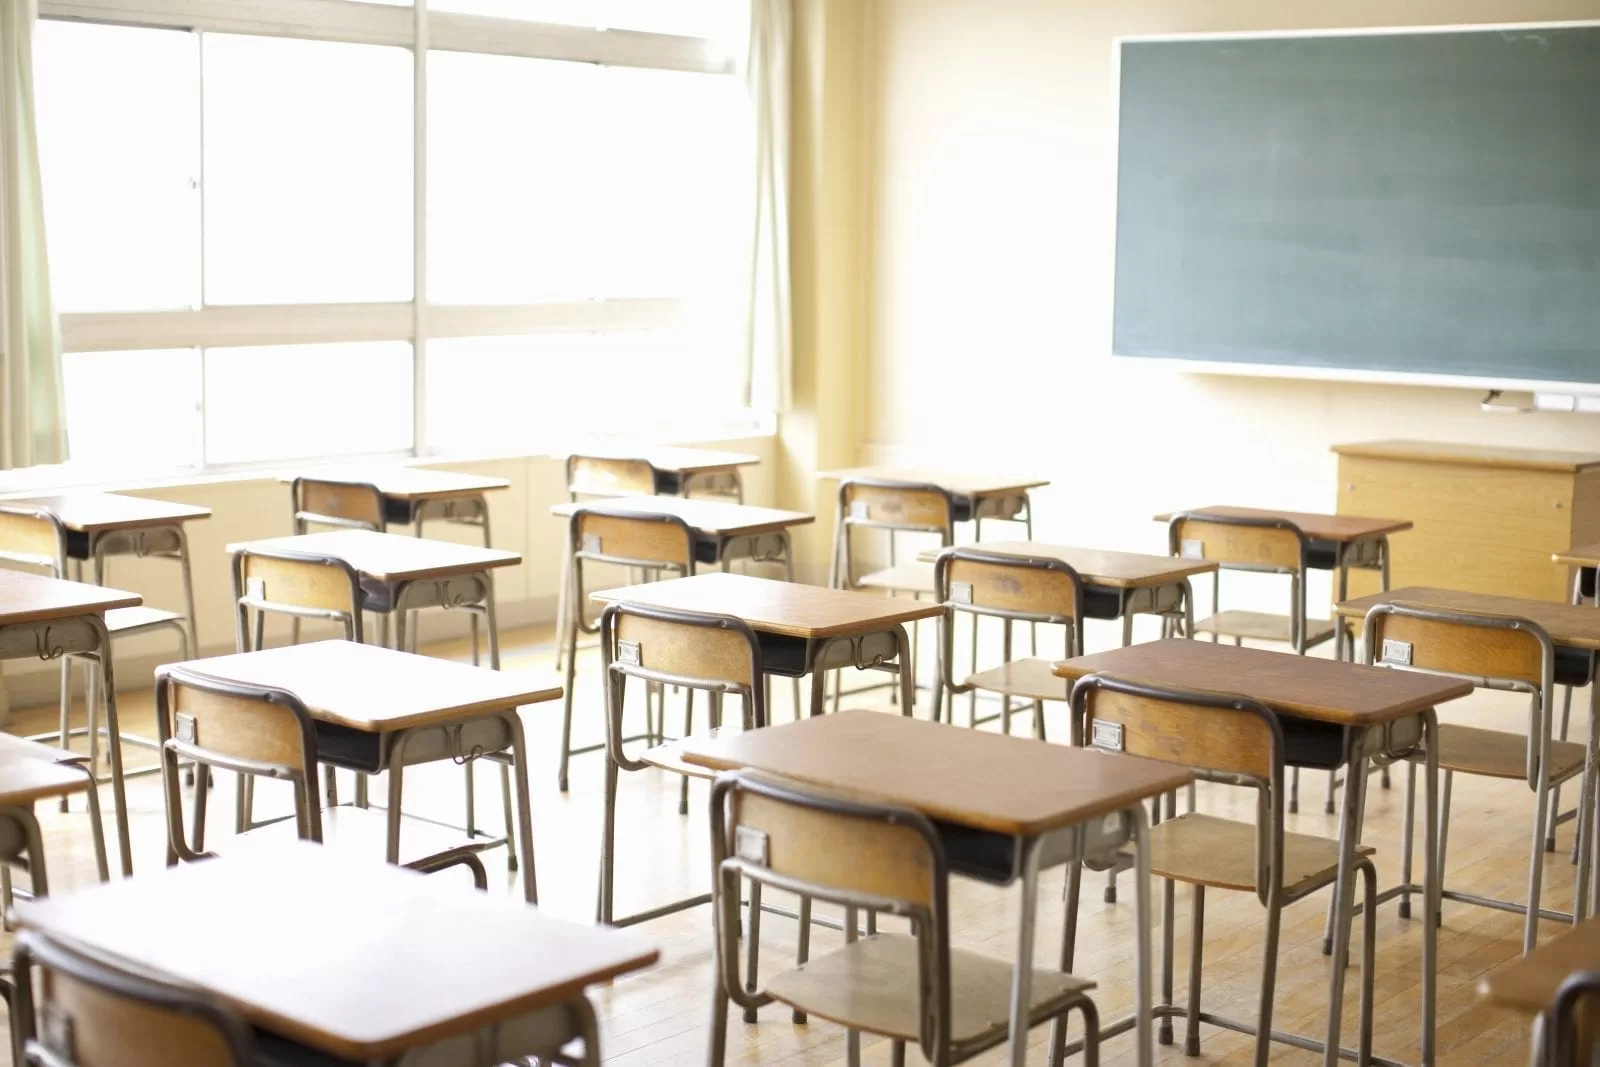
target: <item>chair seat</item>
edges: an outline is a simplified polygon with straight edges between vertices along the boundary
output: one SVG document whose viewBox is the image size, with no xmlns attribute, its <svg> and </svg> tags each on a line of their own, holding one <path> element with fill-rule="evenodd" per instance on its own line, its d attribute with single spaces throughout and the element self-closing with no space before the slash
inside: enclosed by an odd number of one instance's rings
<svg viewBox="0 0 1600 1067">
<path fill-rule="evenodd" d="M 1450 724 L 1439 724 L 1439 769 L 1497 778 L 1526 780 L 1527 737 L 1523 734 Z M 1585 749 L 1582 744 L 1551 739 L 1550 774 L 1553 781 L 1563 780 L 1581 770 L 1585 760 Z"/>
<path fill-rule="evenodd" d="M 105 614 L 105 622 L 108 632 L 113 636 L 131 633 L 149 628 L 182 622 L 184 617 L 177 613 L 145 606 L 109 609 Z"/>
<path fill-rule="evenodd" d="M 934 564 L 912 561 L 867 574 L 856 579 L 857 585 L 861 587 L 882 589 L 897 592 L 907 592 L 933 595 L 935 591 Z"/>
<path fill-rule="evenodd" d="M 1255 825 L 1200 813 L 1186 813 L 1151 828 L 1149 841 L 1151 875 L 1209 887 L 1255 892 L 1256 888 L 1256 855 L 1257 833 Z M 1332 882 L 1337 874 L 1338 842 L 1326 838 L 1288 832 L 1284 833 L 1284 868 L 1281 887 L 1291 896 Z M 1373 855 L 1374 848 L 1358 844 L 1357 855 Z"/>
<path fill-rule="evenodd" d="M 764 989 L 777 1000 L 833 1022 L 884 1036 L 915 1042 L 919 1039 L 918 989 L 919 981 L 917 941 L 906 934 L 881 934 L 853 942 L 768 980 Z M 953 947 L 950 951 L 951 979 L 952 1043 L 960 1044 L 1003 1033 L 1009 1024 L 1012 963 Z M 1055 1013 L 1063 1002 L 1093 989 L 1096 983 L 1055 971 L 1034 969 L 1032 980 L 1032 1010 L 1035 1023 Z"/>
<path fill-rule="evenodd" d="M 387 812 L 341 805 L 323 809 L 321 816 L 323 844 L 355 854 L 365 854 L 381 861 L 387 852 Z M 399 864 L 405 866 L 449 855 L 484 851 L 495 843 L 490 840 L 468 837 L 465 833 L 430 821 L 402 815 Z M 287 818 L 255 828 L 219 844 L 215 851 L 224 855 L 238 847 L 266 847 L 298 836 L 294 818 Z"/>
<path fill-rule="evenodd" d="M 1065 701 L 1068 697 L 1068 682 L 1052 673 L 1053 661 L 1036 658 L 1027 658 L 1006 663 L 994 668 L 969 676 L 964 683 L 985 691 L 1033 700 Z"/>
<path fill-rule="evenodd" d="M 1292 641 L 1290 616 L 1239 610 L 1228 610 L 1196 622 L 1195 631 L 1251 640 L 1262 640 L 1288 643 Z M 1306 647 L 1310 648 L 1331 638 L 1336 630 L 1331 620 L 1307 619 L 1306 624 Z"/>
<path fill-rule="evenodd" d="M 716 777 L 717 772 L 711 768 L 687 762 L 682 758 L 683 740 L 676 740 L 647 749 L 637 757 L 640 761 L 663 770 L 693 778 L 709 780 Z"/>
</svg>

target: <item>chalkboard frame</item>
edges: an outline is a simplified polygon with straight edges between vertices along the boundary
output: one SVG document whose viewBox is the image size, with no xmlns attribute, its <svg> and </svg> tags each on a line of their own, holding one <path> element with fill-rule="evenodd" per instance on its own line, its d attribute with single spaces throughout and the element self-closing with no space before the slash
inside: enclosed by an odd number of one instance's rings
<svg viewBox="0 0 1600 1067">
<path fill-rule="evenodd" d="M 1115 273 L 1113 269 L 1112 301 L 1107 309 L 1108 328 L 1113 339 L 1111 358 L 1147 369 L 1183 374 L 1322 381 L 1443 388 L 1518 391 L 1561 396 L 1600 396 L 1600 382 L 1533 379 L 1505 376 L 1390 370 L 1163 357 L 1117 351 L 1111 320 L 1115 314 Z M 1292 30 L 1226 31 L 1122 35 L 1113 38 L 1111 73 L 1112 125 L 1112 178 L 1110 192 L 1113 219 L 1118 218 L 1121 121 L 1122 56 L 1125 45 L 1162 42 L 1393 36 L 1436 34 L 1516 32 L 1588 28 L 1600 28 L 1600 19 L 1579 20 L 1354 27 L 1332 27 Z M 1115 262 L 1117 242 L 1113 232 L 1112 253 Z"/>
</svg>

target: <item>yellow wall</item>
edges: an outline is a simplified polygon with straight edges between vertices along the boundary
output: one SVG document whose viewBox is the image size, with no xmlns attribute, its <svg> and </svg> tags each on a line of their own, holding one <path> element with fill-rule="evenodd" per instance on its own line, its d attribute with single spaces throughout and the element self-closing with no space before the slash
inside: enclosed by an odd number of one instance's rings
<svg viewBox="0 0 1600 1067">
<path fill-rule="evenodd" d="M 1598 18 L 1597 0 L 1350 0 L 1321 4 L 1237 0 L 870 0 L 867 65 L 869 236 L 868 300 L 869 402 L 860 459 L 1005 468 L 1048 476 L 1056 483 L 1036 501 L 1042 534 L 1075 542 L 1164 551 L 1164 532 L 1148 519 L 1159 509 L 1224 502 L 1332 511 L 1336 499 L 1334 443 L 1390 436 L 1600 451 L 1600 415 L 1488 415 L 1477 410 L 1482 391 L 1175 375 L 1109 357 L 1114 177 L 1113 38 L 1130 34 Z"/>
</svg>

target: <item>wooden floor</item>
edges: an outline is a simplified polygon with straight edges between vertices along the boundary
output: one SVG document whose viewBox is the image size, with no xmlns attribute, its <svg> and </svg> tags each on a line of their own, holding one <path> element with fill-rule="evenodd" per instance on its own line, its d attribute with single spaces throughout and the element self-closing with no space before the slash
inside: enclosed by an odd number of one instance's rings
<svg viewBox="0 0 1600 1067">
<path fill-rule="evenodd" d="M 710 914 L 703 907 L 642 926 L 663 948 L 660 965 L 591 993 L 600 1016 L 606 1061 L 629 1066 L 704 1063 L 711 969 Z M 560 704 L 524 711 L 531 746 L 534 820 L 540 901 L 552 913 L 585 922 L 594 918 L 602 755 L 576 757 L 569 796 L 555 789 Z M 1522 919 L 1510 914 L 1446 903 L 1440 941 L 1438 1044 L 1442 1064 L 1525 1063 L 1527 1032 L 1517 1019 L 1481 1005 L 1474 992 L 1478 978 L 1519 953 Z M 677 812 L 677 780 L 654 771 L 622 775 L 619 816 L 618 910 L 623 914 L 702 891 L 709 882 L 705 786 L 694 783 L 689 816 Z M 1532 802 L 1525 784 L 1462 778 L 1455 785 L 1447 885 L 1520 901 L 1525 888 Z M 1261 909 L 1253 896 L 1212 891 L 1206 911 L 1205 1010 L 1251 1019 L 1259 986 Z M 1379 914 L 1375 1053 L 1409 1063 L 1418 1058 L 1420 922 L 1399 920 L 1391 903 Z M 1275 1026 L 1321 1037 L 1329 966 L 1319 949 L 1327 897 L 1323 892 L 1285 912 Z M 1099 982 L 1097 998 L 1104 1019 L 1120 1018 L 1131 1006 L 1132 896 L 1112 906 L 1100 902 L 1101 875 L 1086 878 L 1076 971 Z M 752 1027 L 733 1017 L 728 1059 L 741 1064 L 832 1064 L 844 1060 L 843 1031 L 827 1023 L 794 1026 L 787 1011 L 775 1005 Z M 960 881 L 952 892 L 952 933 L 958 945 L 1010 959 L 1014 942 L 1017 893 Z M 82 801 L 70 814 L 41 810 L 53 886 L 59 894 L 94 878 Z M 457 822 L 462 816 L 461 769 L 445 764 L 407 771 L 407 810 Z M 1397 880 L 1403 778 L 1397 773 L 1394 790 L 1371 789 L 1365 841 L 1377 848 L 1381 885 Z M 156 777 L 130 782 L 136 867 L 147 872 L 163 862 L 163 825 Z M 1520 730 L 1526 722 L 1525 704 L 1510 694 L 1480 693 L 1444 710 L 1446 720 Z M 1203 1026 L 1200 1060 L 1183 1057 L 1181 1021 L 1176 1045 L 1157 1049 L 1159 1062 L 1249 1063 L 1251 1040 L 1241 1035 Z M 1562 827 L 1559 852 L 1544 857 L 1545 907 L 1568 908 L 1573 881 L 1570 823 Z M 1060 870 L 1044 875 L 1037 961 L 1052 966 L 1061 934 Z M 1302 784 L 1302 813 L 1290 818 L 1290 830 L 1333 836 L 1336 818 L 1321 813 L 1325 776 L 1308 772 Z M 506 669 L 550 670 L 549 630 L 506 634 Z M 578 742 L 601 739 L 594 652 L 580 654 Z M 793 962 L 795 924 L 769 915 L 761 932 L 763 968 Z M 1175 993 L 1182 1004 L 1187 969 L 1188 895 L 1180 886 L 1177 903 Z M 1200 809 L 1249 819 L 1242 793 L 1217 786 L 1201 786 Z M 479 819 L 491 827 L 499 826 L 497 770 L 488 766 L 479 772 Z M 149 696 L 134 691 L 123 698 L 124 730 L 152 733 Z M 218 781 L 212 834 L 229 832 L 232 781 Z M 20 712 L 10 729 L 22 733 L 51 728 L 54 708 Z M 287 788 L 264 782 L 258 791 L 259 812 L 288 811 Z M 486 854 L 494 892 L 514 892 L 499 852 Z M 1132 1063 L 1133 1043 L 1126 1035 L 1106 1044 L 1104 1063 Z M 786 721 L 793 711 L 788 685 L 774 686 L 774 721 Z M 1345 1044 L 1353 1044 L 1358 970 L 1351 967 Z M 1278 1045 L 1273 1061 L 1289 1064 L 1320 1062 L 1308 1053 Z M 882 689 L 846 700 L 848 706 L 889 708 Z M 887 1062 L 888 1045 L 866 1037 L 864 1060 Z M 1044 1062 L 1042 1027 L 1031 1038 L 1030 1061 Z M 431 646 L 433 654 L 466 657 L 464 643 Z M 1066 736 L 1064 711 L 1051 710 L 1051 736 Z M 824 951 L 838 935 L 818 928 L 812 952 Z M 1091 633 L 1090 648 L 1109 647 L 1115 636 Z M 136 752 L 129 766 L 152 763 L 148 753 Z M 857 685 L 883 677 L 860 675 L 845 681 Z M 669 731 L 679 722 L 676 703 L 669 711 Z M 980 1059 L 1000 1063 L 1004 1046 Z M 1581 737 L 1583 716 L 1575 713 L 1574 738 Z"/>
</svg>

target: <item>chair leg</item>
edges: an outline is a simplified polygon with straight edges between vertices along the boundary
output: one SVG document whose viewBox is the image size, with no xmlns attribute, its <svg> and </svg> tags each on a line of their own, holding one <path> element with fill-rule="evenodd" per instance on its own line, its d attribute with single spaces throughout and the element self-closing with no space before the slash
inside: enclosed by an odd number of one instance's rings
<svg viewBox="0 0 1600 1067">
<path fill-rule="evenodd" d="M 811 926 L 812 899 L 808 896 L 802 896 L 799 901 L 798 910 L 798 926 L 796 964 L 803 964 L 808 961 Z M 792 1023 L 804 1025 L 807 1021 L 807 1014 L 797 1009 L 792 1012 Z"/>
<path fill-rule="evenodd" d="M 1439 882 L 1442 888 L 1445 882 L 1446 862 L 1449 820 L 1453 779 L 1453 772 L 1445 769 L 1443 776 L 1438 823 L 1438 847 L 1436 869 Z M 1442 896 L 1440 910 L 1435 920 L 1437 925 L 1442 925 Z"/>
<path fill-rule="evenodd" d="M 746 951 L 746 991 L 753 995 L 758 991 L 758 961 L 761 906 L 761 883 L 754 881 L 750 882 L 749 915 L 747 922 L 748 933 Z M 744 1023 L 754 1024 L 757 1020 L 757 1012 L 755 1008 L 746 1008 L 743 1014 Z"/>
<path fill-rule="evenodd" d="M 1199 1024 L 1202 978 L 1205 887 L 1196 883 L 1193 887 L 1192 902 L 1189 981 L 1184 1052 L 1186 1056 L 1195 1057 L 1200 1055 Z"/>
<path fill-rule="evenodd" d="M 1549 811 L 1550 793 L 1547 776 L 1541 775 L 1540 787 L 1536 793 L 1527 903 L 1524 934 L 1524 955 L 1532 951 L 1537 943 L 1542 884 L 1544 842 L 1547 816 L 1552 823 L 1554 813 Z M 1579 887 L 1577 892 L 1582 892 L 1584 887 Z"/>
<path fill-rule="evenodd" d="M 610 924 L 614 914 L 614 883 L 616 804 L 619 768 L 607 752 L 605 756 L 605 774 L 599 886 L 596 921 L 600 924 Z"/>
<path fill-rule="evenodd" d="M 1047 740 L 1044 716 L 1044 705 L 1042 701 L 1035 700 L 1033 704 L 1033 717 L 1035 738 L 1039 740 Z"/>
<path fill-rule="evenodd" d="M 685 711 L 683 736 L 687 738 L 691 735 L 693 727 L 693 700 L 694 692 L 692 689 L 685 692 Z M 688 815 L 689 776 L 685 775 L 680 780 L 679 815 Z M 712 694 L 707 698 L 713 703 L 711 726 L 716 727 L 717 713 L 715 707 L 718 695 Z"/>
<path fill-rule="evenodd" d="M 70 750 L 70 727 L 69 723 L 72 685 L 71 680 L 71 662 L 69 657 L 63 656 L 60 663 L 59 724 L 58 747 Z M 68 795 L 63 795 L 58 803 L 60 812 L 65 813 L 69 810 Z"/>
<path fill-rule="evenodd" d="M 1362 867 L 1364 898 L 1363 903 L 1363 931 L 1359 1020 L 1358 1027 L 1358 1064 L 1371 1063 L 1371 1049 L 1374 1025 L 1375 959 L 1377 880 L 1375 865 L 1367 861 Z"/>
<path fill-rule="evenodd" d="M 507 853 L 507 871 L 516 872 L 519 867 L 516 839 L 517 835 L 511 781 L 511 768 L 505 764 L 499 764 L 503 813 Z"/>
<path fill-rule="evenodd" d="M 1416 764 L 1408 760 L 1406 770 L 1406 792 L 1403 809 L 1404 835 L 1402 841 L 1402 860 L 1401 883 L 1405 886 L 1410 885 L 1412 880 L 1412 869 L 1416 780 Z M 1410 919 L 1410 893 L 1402 891 L 1398 907 L 1398 915 L 1404 919 Z"/>
<path fill-rule="evenodd" d="M 1325 800 L 1325 814 L 1334 814 L 1336 809 L 1335 794 L 1338 782 L 1338 769 L 1329 770 Z"/>
<path fill-rule="evenodd" d="M 1290 784 L 1287 809 L 1290 814 L 1298 813 L 1298 802 L 1300 770 L 1297 766 L 1291 769 Z"/>
<path fill-rule="evenodd" d="M 1172 1045 L 1174 1038 L 1170 1009 L 1173 1003 L 1174 945 L 1175 883 L 1170 879 L 1163 879 L 1161 884 L 1162 902 L 1162 950 L 1160 1006 L 1168 1010 L 1163 1013 L 1158 1027 L 1157 1040 L 1161 1045 Z"/>
<path fill-rule="evenodd" d="M 729 997 L 723 985 L 722 968 L 713 961 L 713 983 L 711 1016 L 707 1058 L 707 1067 L 724 1067 L 725 1063 L 729 1008 Z"/>
<path fill-rule="evenodd" d="M 577 623 L 581 608 L 572 608 L 569 615 L 566 637 L 565 685 L 562 736 L 558 777 L 558 787 L 561 792 L 567 792 L 569 787 L 569 769 L 574 703 L 573 686 L 576 674 L 575 659 L 579 627 Z"/>
<path fill-rule="evenodd" d="M 891 1042 L 891 1067 L 905 1067 L 906 1055 L 906 1045 L 904 1041 L 896 1039 Z"/>
<path fill-rule="evenodd" d="M 1550 852 L 1556 851 L 1557 816 L 1560 812 L 1560 802 L 1561 786 L 1558 782 L 1550 787 L 1551 797 L 1550 813 L 1545 834 L 1545 851 Z M 1569 724 L 1572 695 L 1572 687 L 1568 686 L 1564 690 L 1559 739 L 1565 741 L 1568 737 Z"/>
<path fill-rule="evenodd" d="M 1261 986 L 1254 1059 L 1255 1067 L 1268 1067 L 1270 1051 L 1281 910 L 1281 905 L 1275 900 L 1268 905 L 1267 921 L 1263 951 L 1263 974 Z"/>
</svg>

